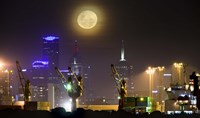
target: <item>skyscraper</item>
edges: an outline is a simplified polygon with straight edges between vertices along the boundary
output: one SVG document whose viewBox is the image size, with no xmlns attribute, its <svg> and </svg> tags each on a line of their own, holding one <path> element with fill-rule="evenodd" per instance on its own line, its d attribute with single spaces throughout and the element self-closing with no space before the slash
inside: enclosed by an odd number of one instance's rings
<svg viewBox="0 0 200 118">
<path fill-rule="evenodd" d="M 85 103 L 87 104 L 88 103 L 88 99 L 91 95 L 91 91 L 90 93 L 91 89 L 89 80 L 90 76 L 89 78 L 90 73 L 89 75 L 90 71 L 90 66 L 87 66 L 82 63 L 80 54 L 77 42 L 77 40 L 75 40 L 75 44 L 73 52 L 73 55 L 70 61 L 70 66 L 72 70 L 77 76 L 78 78 L 78 76 L 82 76 L 83 80 L 83 94 L 81 98 L 78 100 L 80 100 L 79 104 L 85 104 Z"/>
<path fill-rule="evenodd" d="M 116 70 L 117 68 L 119 74 L 121 78 L 125 79 L 127 84 L 126 83 L 127 87 L 127 90 L 128 96 L 133 96 L 133 91 L 134 93 L 133 89 L 134 89 L 133 83 L 131 79 L 131 78 L 133 71 L 133 66 L 129 65 L 125 58 L 125 52 L 124 45 L 124 41 L 122 40 L 121 54 L 121 58 L 119 62 L 116 67 Z"/>
<path fill-rule="evenodd" d="M 74 74 L 75 72 L 77 76 L 82 76 L 83 72 L 82 74 L 83 68 L 83 66 L 81 61 L 81 57 L 79 51 L 78 45 L 77 44 L 77 40 L 75 40 L 75 44 L 73 52 L 73 55 L 70 61 L 70 65 L 72 69 L 74 72 Z"/>
<path fill-rule="evenodd" d="M 11 76 L 12 72 L 6 69 L 7 70 L 1 70 L 0 68 L 0 105 L 11 105 L 12 100 L 11 99 L 11 93 L 10 88 L 11 90 L 10 85 L 11 79 L 10 74 Z"/>
<path fill-rule="evenodd" d="M 48 84 L 51 83 L 55 84 L 60 82 L 59 81 L 58 76 L 54 68 L 59 66 L 59 37 L 51 36 L 46 36 L 48 37 L 43 37 L 43 41 L 42 46 L 43 44 L 42 53 L 42 59 L 34 61 L 32 64 L 32 68 L 28 71 L 25 73 L 29 74 L 32 87 L 32 100 L 39 101 L 48 101 Z"/>
<path fill-rule="evenodd" d="M 59 37 L 51 36 L 46 36 L 48 37 L 43 37 L 43 44 L 42 57 L 43 61 L 48 61 L 48 67 L 51 74 L 55 74 L 54 71 L 55 73 L 54 67 L 56 67 L 54 66 L 59 67 Z"/>
</svg>

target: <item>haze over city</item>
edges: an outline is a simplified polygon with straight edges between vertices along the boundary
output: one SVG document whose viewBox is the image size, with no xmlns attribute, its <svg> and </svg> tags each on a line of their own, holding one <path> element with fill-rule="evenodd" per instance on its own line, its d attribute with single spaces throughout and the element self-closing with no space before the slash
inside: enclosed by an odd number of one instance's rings
<svg viewBox="0 0 200 118">
<path fill-rule="evenodd" d="M 97 95 L 104 96 L 109 96 L 112 92 L 114 88 L 114 83 L 111 77 L 111 73 L 110 64 L 117 64 L 120 59 L 121 42 L 124 40 L 125 54 L 125 58 L 129 64 L 133 66 L 133 76 L 136 76 L 141 73 L 145 72 L 148 66 L 171 66 L 175 62 L 181 62 L 186 63 L 197 68 L 200 68 L 199 44 L 200 44 L 200 24 L 199 7 L 196 1 L 184 1 L 180 0 L 174 1 L 173 0 L 163 1 L 156 0 L 150 1 L 141 1 L 129 0 L 125 1 L 119 0 L 61 0 L 57 1 L 49 0 L 43 0 L 27 1 L 25 0 L 15 1 L 6 0 L 0 3 L 0 13 L 1 17 L 0 22 L 0 33 L 1 37 L 0 50 L 0 60 L 15 69 L 15 61 L 19 60 L 24 68 L 28 68 L 31 67 L 32 62 L 41 58 L 42 52 L 42 38 L 48 36 L 55 36 L 60 37 L 60 68 L 67 69 L 71 57 L 72 57 L 75 39 L 77 40 L 82 62 L 87 65 L 91 65 L 91 82 Z M 90 30 L 87 30 L 79 28 L 76 21 L 77 13 L 84 9 L 92 9 L 97 15 L 98 21 L 96 27 Z"/>
</svg>

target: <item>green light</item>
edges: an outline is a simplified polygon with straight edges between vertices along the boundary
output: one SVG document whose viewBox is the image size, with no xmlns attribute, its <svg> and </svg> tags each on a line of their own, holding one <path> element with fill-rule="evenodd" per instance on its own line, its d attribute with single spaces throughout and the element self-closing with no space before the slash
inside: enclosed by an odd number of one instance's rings
<svg viewBox="0 0 200 118">
<path fill-rule="evenodd" d="M 64 88 L 68 90 L 71 90 L 72 88 L 71 84 L 64 84 Z"/>
<path fill-rule="evenodd" d="M 118 99 L 121 99 L 120 95 L 119 97 L 118 95 Z"/>
<path fill-rule="evenodd" d="M 67 85 L 64 84 L 64 88 L 67 89 Z"/>
<path fill-rule="evenodd" d="M 71 84 L 67 84 L 67 90 L 71 90 L 72 88 Z"/>
</svg>

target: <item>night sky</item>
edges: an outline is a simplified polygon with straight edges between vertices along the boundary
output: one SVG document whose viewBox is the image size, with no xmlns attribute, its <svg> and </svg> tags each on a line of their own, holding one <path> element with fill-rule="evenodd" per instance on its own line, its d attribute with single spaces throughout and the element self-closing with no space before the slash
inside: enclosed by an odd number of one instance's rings
<svg viewBox="0 0 200 118">
<path fill-rule="evenodd" d="M 41 58 L 42 50 L 42 37 L 51 35 L 60 37 L 60 68 L 66 69 L 69 64 L 69 60 L 72 55 L 74 43 L 77 39 L 83 63 L 92 67 L 92 76 L 91 81 L 94 85 L 98 95 L 108 95 L 112 90 L 114 83 L 111 78 L 111 73 L 110 64 L 112 63 L 117 64 L 120 59 L 121 40 L 124 40 L 125 52 L 125 58 L 131 66 L 133 64 L 135 74 L 142 72 L 150 65 L 154 66 L 162 65 L 167 66 L 171 65 L 175 61 L 187 63 L 200 69 L 200 56 L 199 52 L 200 42 L 200 9 L 196 1 L 192 0 L 137 0 L 55 0 L 4 0 L 0 2 L 0 60 L 5 62 L 10 66 L 14 65 L 16 60 L 20 61 L 24 68 L 30 67 L 32 62 Z M 95 30 L 93 31 L 82 31 L 79 29 L 73 28 L 77 25 L 75 20 L 78 11 L 89 8 L 98 13 L 99 21 Z M 108 91 L 107 93 L 101 92 L 102 91 Z M 104 86 L 102 90 L 102 85 Z"/>
</svg>

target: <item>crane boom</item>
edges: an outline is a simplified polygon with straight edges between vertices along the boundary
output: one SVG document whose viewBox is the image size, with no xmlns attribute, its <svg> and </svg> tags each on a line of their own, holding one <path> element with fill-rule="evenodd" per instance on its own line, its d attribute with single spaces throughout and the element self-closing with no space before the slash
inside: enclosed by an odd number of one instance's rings
<svg viewBox="0 0 200 118">
<path fill-rule="evenodd" d="M 23 72 L 22 71 L 21 65 L 20 65 L 19 61 L 16 61 L 16 65 L 18 73 L 19 79 L 20 79 L 20 83 L 22 87 L 23 93 L 25 92 L 23 88 L 24 88 L 23 81 L 26 81 L 26 79 Z"/>
<path fill-rule="evenodd" d="M 77 83 L 78 82 L 79 82 L 77 77 L 75 73 L 72 71 L 71 67 L 68 67 L 69 72 L 72 73 Z"/>
<path fill-rule="evenodd" d="M 19 79 L 20 79 L 20 83 L 22 87 L 22 89 L 24 96 L 24 101 L 27 102 L 25 101 L 30 101 L 30 94 L 31 96 L 30 87 L 30 81 L 27 79 L 25 77 L 20 64 L 19 61 L 16 61 L 16 65 L 18 73 Z"/>
<path fill-rule="evenodd" d="M 112 77 L 115 81 L 116 86 L 119 93 L 120 93 L 120 90 L 121 86 L 125 88 L 123 85 L 122 80 L 122 79 L 119 75 L 118 71 L 117 70 L 113 64 L 111 64 L 112 75 L 114 75 Z"/>
<path fill-rule="evenodd" d="M 118 109 L 123 109 L 124 105 L 124 100 L 127 95 L 126 85 L 126 81 L 122 78 L 120 78 L 119 74 L 116 69 L 114 65 L 112 64 L 111 63 L 111 68 L 113 76 L 111 77 L 114 79 L 118 92 L 120 97 L 119 100 L 119 104 Z"/>
<path fill-rule="evenodd" d="M 75 110 L 77 107 L 77 103 L 76 99 L 82 95 L 82 89 L 83 91 L 82 84 L 82 79 L 81 75 L 78 79 L 75 73 L 71 70 L 71 67 L 68 67 L 69 72 L 72 74 L 73 74 L 73 78 L 75 78 L 75 79 L 78 84 L 74 84 L 74 83 L 71 76 L 66 79 L 65 77 L 56 66 L 55 69 L 57 72 L 61 77 L 62 78 L 60 78 L 62 82 L 68 93 L 69 97 L 73 98 L 72 99 L 72 110 Z"/>
<path fill-rule="evenodd" d="M 63 83 L 67 82 L 67 80 L 61 71 L 56 67 L 55 68 L 56 72 L 59 74 L 61 82 Z"/>
</svg>

